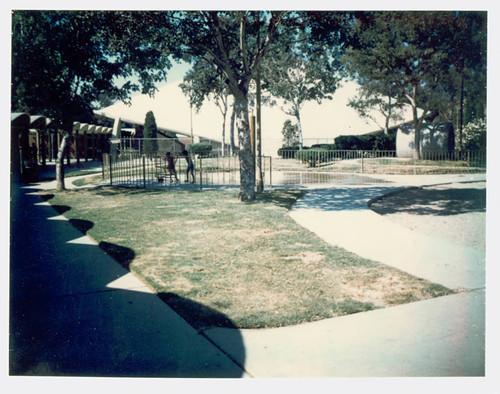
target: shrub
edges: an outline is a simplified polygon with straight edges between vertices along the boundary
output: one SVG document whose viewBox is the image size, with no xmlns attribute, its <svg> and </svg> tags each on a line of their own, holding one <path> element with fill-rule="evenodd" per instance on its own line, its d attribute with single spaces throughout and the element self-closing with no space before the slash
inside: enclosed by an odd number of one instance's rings
<svg viewBox="0 0 500 394">
<path fill-rule="evenodd" d="M 294 157 L 299 160 L 303 163 L 308 163 L 310 167 L 316 167 L 318 164 L 331 161 L 334 159 L 335 152 L 325 149 L 309 149 L 305 150 L 297 151 Z"/>
<path fill-rule="evenodd" d="M 278 150 L 277 154 L 284 159 L 291 159 L 295 158 L 295 155 L 299 148 L 298 146 L 283 146 Z"/>
<path fill-rule="evenodd" d="M 463 140 L 464 146 L 466 150 L 486 150 L 486 143 L 487 127 L 485 119 L 477 119 L 473 121 L 466 124 L 463 129 Z M 457 132 L 457 139 L 459 138 Z M 459 144 L 457 142 L 457 147 Z"/>
<path fill-rule="evenodd" d="M 342 136 L 335 138 L 335 143 L 336 149 L 343 150 L 395 150 L 395 135 L 389 135 L 381 134 L 375 135 L 372 134 L 368 135 L 362 135 L 356 136 L 352 135 Z"/>
<path fill-rule="evenodd" d="M 208 143 L 194 143 L 187 146 L 187 150 L 190 154 L 204 156 L 209 156 L 212 151 L 212 146 Z"/>
<path fill-rule="evenodd" d="M 396 134 L 389 135 L 385 134 L 379 134 L 381 135 L 376 135 L 376 137 L 373 144 L 372 150 L 389 150 L 393 151 L 396 150 Z"/>
<path fill-rule="evenodd" d="M 331 150 L 336 150 L 337 148 L 335 144 L 315 144 L 311 146 L 312 149 L 316 149 Z"/>
<path fill-rule="evenodd" d="M 145 120 L 143 136 L 144 140 L 143 149 L 144 153 L 152 153 L 158 151 L 158 144 L 156 139 L 157 137 L 157 126 L 156 122 L 155 117 L 152 111 L 149 111 L 146 115 Z"/>
</svg>

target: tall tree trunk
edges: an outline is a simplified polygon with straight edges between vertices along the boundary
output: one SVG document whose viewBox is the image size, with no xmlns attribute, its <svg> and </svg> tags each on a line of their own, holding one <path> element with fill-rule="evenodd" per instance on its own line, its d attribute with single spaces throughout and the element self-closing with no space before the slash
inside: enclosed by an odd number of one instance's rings
<svg viewBox="0 0 500 394">
<path fill-rule="evenodd" d="M 422 115 L 422 119 L 420 121 L 418 117 L 417 99 L 418 91 L 418 87 L 416 84 L 413 89 L 413 95 L 407 97 L 410 101 L 412 109 L 413 120 L 414 126 L 414 159 L 420 160 L 421 156 L 420 149 L 420 130 L 424 115 Z"/>
<path fill-rule="evenodd" d="M 300 115 L 299 111 L 296 111 L 297 126 L 298 130 L 299 142 L 299 147 L 301 151 L 303 148 L 303 136 L 301 122 Z"/>
<path fill-rule="evenodd" d="M 250 133 L 248 107 L 248 101 L 246 96 L 242 93 L 235 95 L 235 101 L 234 106 L 236 114 L 236 127 L 238 131 L 239 144 L 240 174 L 240 197 L 241 201 L 250 201 L 255 200 L 255 167 L 254 158 L 252 152 Z"/>
<path fill-rule="evenodd" d="M 464 102 L 464 75 L 462 71 L 460 78 L 461 76 L 460 96 L 459 117 L 459 151 L 462 152 L 463 150 L 463 124 Z"/>
<path fill-rule="evenodd" d="M 235 125 L 236 112 L 235 108 L 235 104 L 233 101 L 230 123 L 230 154 L 233 155 L 235 151 L 235 139 L 234 135 Z"/>
<path fill-rule="evenodd" d="M 70 135 L 66 133 L 63 137 L 61 141 L 57 155 L 56 162 L 56 180 L 57 184 L 56 189 L 57 191 L 61 191 L 65 190 L 64 175 L 64 160 L 66 152 L 68 148 L 69 141 Z"/>
<path fill-rule="evenodd" d="M 222 145 L 221 143 L 222 156 L 225 156 L 226 151 L 225 144 L 225 137 L 226 119 L 224 115 L 224 118 L 222 126 Z"/>
<path fill-rule="evenodd" d="M 261 118 L 261 78 L 260 67 L 259 65 L 257 70 L 256 85 L 256 115 L 257 117 L 256 134 L 256 187 L 257 193 L 262 193 L 264 188 L 262 176 L 262 141 Z"/>
<path fill-rule="evenodd" d="M 391 97 L 389 97 L 388 100 L 388 107 L 387 116 L 385 116 L 384 134 L 387 135 L 389 134 L 389 126 L 392 113 L 391 106 Z M 384 115 L 385 113 L 383 112 L 382 114 Z"/>
</svg>

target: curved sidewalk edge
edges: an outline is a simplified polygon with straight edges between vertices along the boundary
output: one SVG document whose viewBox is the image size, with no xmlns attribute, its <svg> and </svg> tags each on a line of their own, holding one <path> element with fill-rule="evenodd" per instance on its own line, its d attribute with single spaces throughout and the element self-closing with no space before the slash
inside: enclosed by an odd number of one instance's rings
<svg viewBox="0 0 500 394">
<path fill-rule="evenodd" d="M 367 204 L 373 197 L 410 187 L 464 181 L 464 176 L 431 177 L 412 178 L 410 183 L 402 182 L 405 178 L 398 178 L 398 185 L 380 186 L 314 188 L 296 204 L 290 214 L 294 219 L 332 244 L 338 245 L 368 258 L 392 265 L 418 276 L 452 287 L 466 287 L 479 289 L 449 296 L 284 328 L 256 330 L 241 330 L 246 350 L 245 369 L 254 376 L 263 377 L 392 377 L 485 376 L 485 319 L 484 252 L 467 249 L 454 249 L 456 245 L 443 246 L 443 242 L 406 233 L 401 226 L 394 225 L 370 210 Z M 210 329 L 204 333 L 222 349 L 230 349 L 232 345 L 228 336 L 230 329 Z M 417 251 L 425 247 L 432 249 L 421 253 Z M 436 259 L 443 259 L 443 264 L 436 264 Z M 388 237 L 396 230 L 395 238 Z M 366 246 L 357 248 L 364 241 Z M 407 259 L 413 253 L 415 259 Z M 485 180 L 480 176 L 473 179 Z M 437 246 L 443 250 L 437 252 Z"/>
<path fill-rule="evenodd" d="M 256 330 L 212 329 L 197 333 L 174 313 L 156 297 L 151 308 L 140 308 L 144 299 L 151 300 L 151 295 L 137 291 L 119 290 L 108 293 L 113 284 L 119 287 L 116 279 L 126 280 L 126 274 L 119 274 L 111 281 L 108 271 L 103 278 L 100 272 L 93 272 L 105 284 L 106 291 L 99 294 L 71 294 L 78 306 L 90 302 L 101 308 L 94 318 L 91 308 L 76 309 L 70 316 L 87 319 L 82 333 L 79 325 L 68 326 L 68 330 L 74 329 L 75 334 L 63 332 L 55 348 L 42 349 L 42 359 L 55 350 L 63 354 L 74 356 L 77 362 L 93 360 L 88 344 L 81 341 L 85 334 L 93 335 L 94 346 L 102 347 L 101 351 L 117 352 L 110 365 L 132 360 L 130 368 L 145 367 L 136 361 L 150 357 L 155 363 L 160 360 L 148 354 L 153 353 L 165 363 L 164 356 L 170 354 L 172 376 L 193 376 L 193 367 L 196 372 L 205 365 L 204 374 L 209 375 L 268 377 L 385 377 L 484 376 L 485 370 L 485 290 L 479 290 L 393 307 L 284 328 Z M 302 206 L 303 200 L 293 209 L 292 216 L 302 209 L 319 213 L 315 220 L 323 216 L 337 215 L 343 210 L 332 201 L 323 199 L 324 188 L 308 194 L 313 200 Z M 400 184 L 388 187 L 377 187 L 368 193 L 362 193 L 368 188 L 337 188 L 346 192 L 358 189 L 358 194 L 349 201 L 349 194 L 340 194 L 343 205 L 354 216 L 367 208 L 366 203 L 374 192 L 409 186 Z M 75 306 L 71 303 L 55 305 L 56 310 L 74 310 Z M 78 345 L 72 353 L 67 353 L 67 339 Z M 106 335 L 101 338 L 102 330 L 98 325 L 108 319 Z M 43 296 L 38 304 L 28 307 L 35 311 L 47 301 Z M 68 234 L 68 239 L 54 241 L 64 244 L 76 237 L 77 233 Z M 106 311 L 118 309 L 122 314 L 107 316 Z M 41 317 L 41 322 L 48 332 L 51 328 L 45 318 Z M 21 297 L 21 302 L 26 302 L 33 297 Z M 122 371 L 124 376 L 133 376 L 130 371 Z M 78 255 L 72 250 L 72 259 L 79 259 Z M 116 295 L 115 301 L 105 299 L 111 295 Z M 214 356 L 216 364 L 207 364 Z M 126 335 L 129 328 L 133 337 Z M 129 298 L 138 294 L 141 298 Z M 37 205 L 43 209 L 53 208 Z M 133 320 L 128 319 L 132 312 Z"/>
<path fill-rule="evenodd" d="M 484 291 L 479 290 L 439 298 L 294 326 L 281 328 L 260 330 L 241 330 L 246 350 L 245 369 L 254 376 L 263 377 L 407 377 L 484 376 L 485 372 L 484 350 L 485 346 Z M 230 329 L 216 328 L 204 333 L 222 349 L 231 349 Z"/>
<path fill-rule="evenodd" d="M 369 208 L 369 202 L 381 196 L 399 191 L 409 187 L 400 185 L 391 186 L 333 187 L 312 190 L 299 201 L 290 212 L 290 216 L 304 227 L 315 233 L 327 242 L 355 253 L 362 257 L 380 262 L 394 267 L 418 277 L 440 284 L 452 289 L 477 289 L 485 287 L 485 251 L 469 247 L 413 231 L 386 219 Z M 421 179 L 428 186 L 428 179 Z M 446 181 L 454 178 L 447 176 Z"/>
</svg>

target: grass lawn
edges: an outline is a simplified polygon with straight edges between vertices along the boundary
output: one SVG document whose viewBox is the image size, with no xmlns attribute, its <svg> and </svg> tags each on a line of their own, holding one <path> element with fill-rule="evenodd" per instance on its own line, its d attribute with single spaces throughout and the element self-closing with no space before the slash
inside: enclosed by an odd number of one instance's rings
<svg viewBox="0 0 500 394">
<path fill-rule="evenodd" d="M 68 218 L 85 221 L 87 234 L 94 238 L 105 251 L 143 279 L 174 309 L 198 329 L 217 325 L 244 328 L 276 327 L 307 322 L 450 294 L 451 290 L 370 260 L 364 259 L 345 250 L 328 244 L 292 220 L 287 213 L 289 208 L 305 192 L 294 190 L 278 190 L 263 192 L 254 203 L 239 202 L 237 190 L 207 190 L 201 191 L 128 189 L 124 188 L 100 187 L 45 195 L 47 199 Z"/>
<path fill-rule="evenodd" d="M 72 182 L 75 186 L 79 186 L 80 187 L 86 185 L 91 185 L 96 183 L 102 181 L 102 176 L 99 172 L 99 174 L 91 176 L 88 176 L 74 180 L 67 180 Z M 92 174 L 92 173 L 93 172 L 89 173 Z"/>
</svg>

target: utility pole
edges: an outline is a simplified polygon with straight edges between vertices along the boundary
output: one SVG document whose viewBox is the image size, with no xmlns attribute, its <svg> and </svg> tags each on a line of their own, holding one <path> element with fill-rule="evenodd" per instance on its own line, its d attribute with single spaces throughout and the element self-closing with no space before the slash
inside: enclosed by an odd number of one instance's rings
<svg viewBox="0 0 500 394">
<path fill-rule="evenodd" d="M 190 103 L 190 125 L 191 139 L 191 143 L 194 143 L 193 124 L 193 116 L 192 103 Z"/>
<path fill-rule="evenodd" d="M 263 190 L 262 167 L 262 155 L 261 120 L 261 77 L 260 68 L 261 70 L 260 63 L 257 68 L 256 79 L 256 115 L 257 119 L 256 132 L 256 169 L 256 192 L 260 194 Z M 260 11 L 259 16 L 257 35 L 257 46 L 260 47 Z"/>
</svg>

